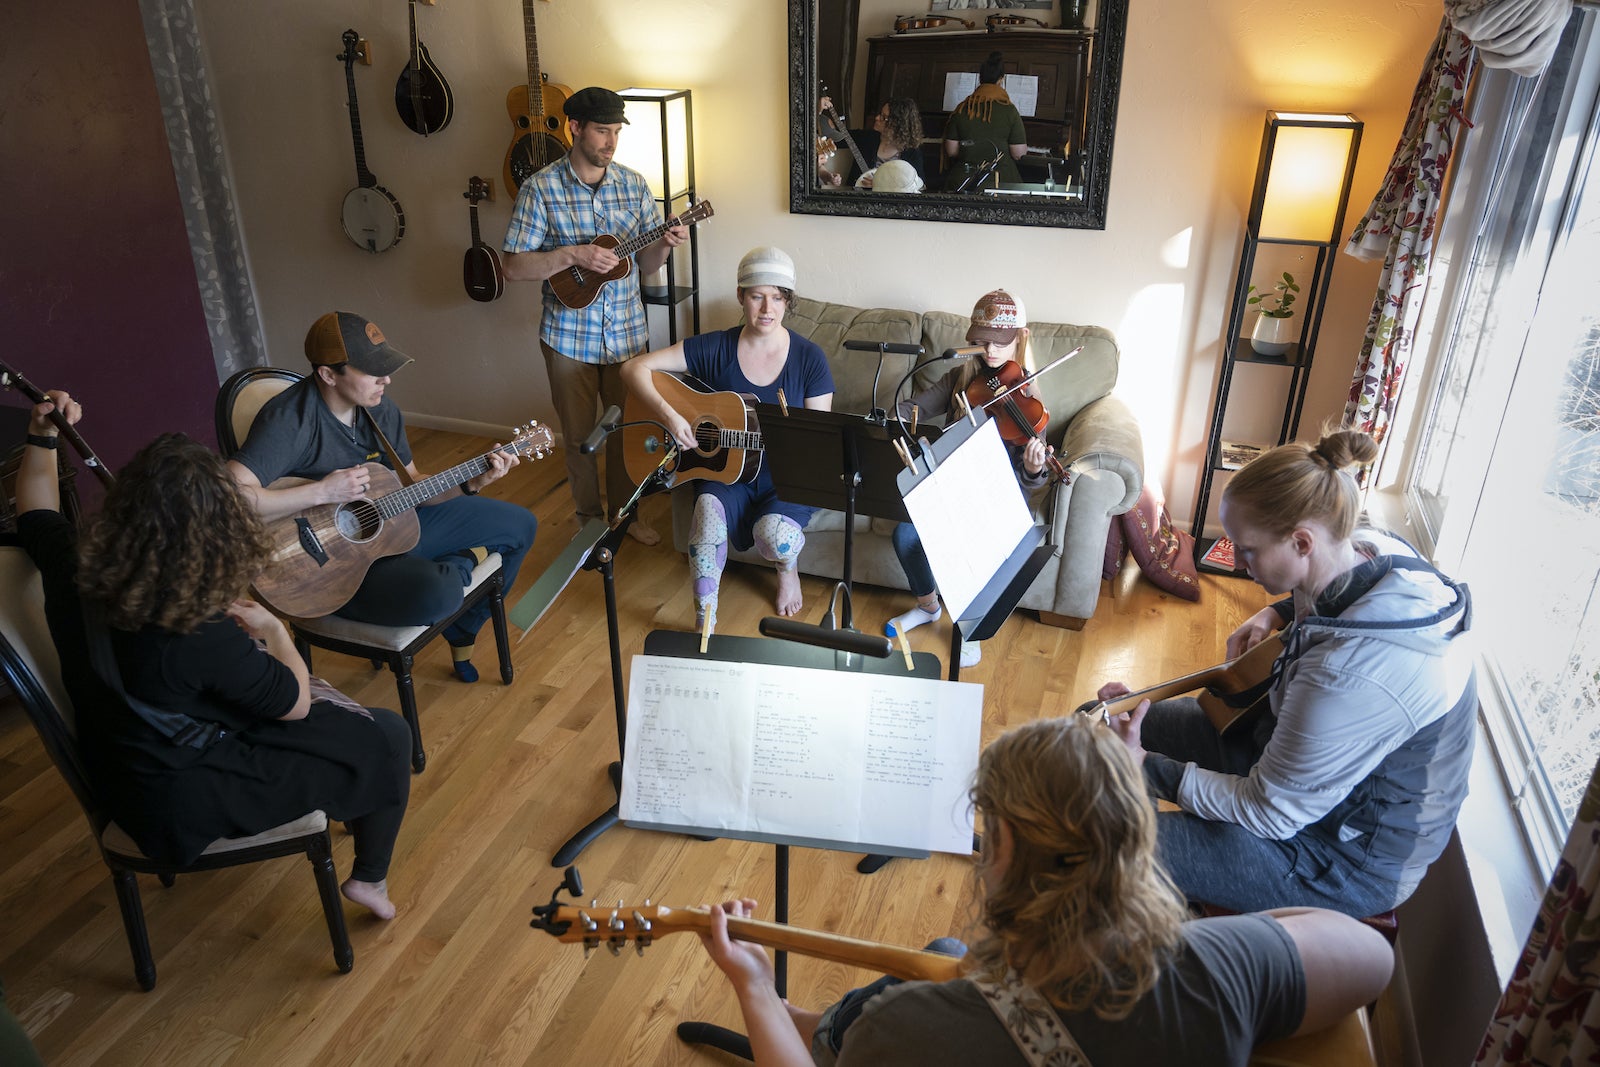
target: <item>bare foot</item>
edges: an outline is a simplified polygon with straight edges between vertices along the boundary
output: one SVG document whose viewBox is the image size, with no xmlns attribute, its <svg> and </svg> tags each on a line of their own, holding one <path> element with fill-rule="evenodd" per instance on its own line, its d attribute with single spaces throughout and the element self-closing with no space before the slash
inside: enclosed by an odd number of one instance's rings
<svg viewBox="0 0 1600 1067">
<path fill-rule="evenodd" d="M 388 897 L 386 879 L 375 883 L 359 881 L 352 878 L 346 880 L 341 887 L 342 894 L 348 899 L 365 907 L 381 920 L 391 920 L 396 914 L 396 908 Z"/>
<path fill-rule="evenodd" d="M 815 1030 L 822 1017 L 822 1013 L 801 1009 L 784 999 L 784 1005 L 797 1031 L 805 1044 L 809 1048 L 812 1042 Z"/>
<path fill-rule="evenodd" d="M 636 520 L 627 527 L 627 534 L 634 540 L 646 546 L 653 546 L 660 542 L 661 536 L 655 529 L 642 523 L 642 521 Z"/>
<path fill-rule="evenodd" d="M 781 616 L 792 616 L 798 614 L 803 607 L 803 596 L 797 567 L 784 568 L 777 569 L 778 585 L 776 599 L 776 608 Z"/>
</svg>

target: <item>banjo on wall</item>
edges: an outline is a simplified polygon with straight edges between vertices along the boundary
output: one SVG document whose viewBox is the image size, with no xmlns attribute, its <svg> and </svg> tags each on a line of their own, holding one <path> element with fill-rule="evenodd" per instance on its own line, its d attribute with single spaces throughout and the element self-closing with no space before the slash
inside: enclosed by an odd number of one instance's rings
<svg viewBox="0 0 1600 1067">
<path fill-rule="evenodd" d="M 347 237 L 360 248 L 373 253 L 385 251 L 397 244 L 405 234 L 404 212 L 395 196 L 381 186 L 366 165 L 353 70 L 354 61 L 359 56 L 368 63 L 365 43 L 354 29 L 347 29 L 342 35 L 344 50 L 337 58 L 344 63 L 358 184 L 345 195 L 341 209 L 341 223 Z"/>
</svg>

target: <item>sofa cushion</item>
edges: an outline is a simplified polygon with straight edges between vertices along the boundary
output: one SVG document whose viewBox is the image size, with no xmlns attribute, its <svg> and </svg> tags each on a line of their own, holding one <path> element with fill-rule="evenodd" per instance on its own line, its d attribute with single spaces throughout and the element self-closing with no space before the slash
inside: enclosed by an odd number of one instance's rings
<svg viewBox="0 0 1600 1067">
<path fill-rule="evenodd" d="M 843 343 L 849 340 L 903 344 L 919 344 L 922 336 L 922 316 L 912 311 L 883 308 L 863 309 L 798 297 L 785 315 L 785 325 L 823 348 L 835 380 L 834 411 L 866 413 L 875 406 L 887 408 L 891 391 L 916 362 L 911 356 L 890 353 L 884 358 L 877 405 L 872 402 L 873 379 L 879 365 L 876 353 L 846 350 Z"/>
<path fill-rule="evenodd" d="M 1117 383 L 1120 357 L 1114 334 L 1099 327 L 1042 322 L 1031 324 L 1028 344 L 1032 365 L 1039 369 L 1081 344 L 1084 351 L 1038 379 L 1039 395 L 1050 415 L 1051 425 L 1047 435 L 1052 443 L 1059 445 L 1061 431 L 1083 407 L 1109 394 Z M 967 316 L 932 310 L 923 316 L 923 344 L 930 355 L 964 345 L 969 321 Z M 926 387 L 947 371 L 951 364 L 939 363 L 918 372 L 917 388 Z"/>
</svg>

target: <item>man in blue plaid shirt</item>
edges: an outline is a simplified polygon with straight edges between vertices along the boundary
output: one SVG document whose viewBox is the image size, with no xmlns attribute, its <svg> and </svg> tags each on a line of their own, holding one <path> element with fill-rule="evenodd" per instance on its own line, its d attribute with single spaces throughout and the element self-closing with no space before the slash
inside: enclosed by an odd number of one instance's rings
<svg viewBox="0 0 1600 1067">
<path fill-rule="evenodd" d="M 613 161 L 620 127 L 627 122 L 621 97 L 606 88 L 590 87 L 573 94 L 564 105 L 573 144 L 569 154 L 532 175 L 522 185 L 504 242 L 506 278 L 541 282 L 572 266 L 604 274 L 621 262 L 611 249 L 590 242 L 603 233 L 624 241 L 661 225 L 663 218 L 643 176 Z M 602 406 L 625 404 L 626 392 L 619 366 L 648 347 L 648 329 L 640 293 L 639 275 L 661 269 L 671 249 L 688 239 L 687 227 L 675 226 L 656 242 L 638 251 L 627 276 L 603 285 L 598 296 L 586 308 L 573 310 L 558 302 L 550 285 L 544 285 L 540 340 L 553 400 L 564 437 L 569 483 L 580 522 L 608 516 L 601 497 L 595 456 L 579 454 L 577 445 L 596 427 Z M 607 492 L 611 508 L 619 508 L 634 491 L 622 463 L 619 435 L 612 435 L 607 447 Z M 657 532 L 635 520 L 628 532 L 646 545 L 659 541 Z"/>
</svg>

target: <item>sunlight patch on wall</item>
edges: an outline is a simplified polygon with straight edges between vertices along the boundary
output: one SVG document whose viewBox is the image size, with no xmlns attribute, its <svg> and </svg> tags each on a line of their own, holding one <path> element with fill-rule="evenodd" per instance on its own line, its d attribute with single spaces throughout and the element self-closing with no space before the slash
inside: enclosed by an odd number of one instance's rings
<svg viewBox="0 0 1600 1067">
<path fill-rule="evenodd" d="M 1132 408 L 1142 427 L 1147 475 L 1165 481 L 1169 479 L 1172 460 L 1169 449 L 1176 418 L 1179 382 L 1175 371 L 1184 361 L 1175 357 L 1181 344 L 1186 288 L 1181 282 L 1147 285 L 1134 294 L 1115 330 L 1123 357 L 1115 393 Z M 1182 234 L 1163 245 L 1163 257 L 1168 255 Z M 1167 373 L 1140 371 L 1154 367 L 1167 367 Z"/>
</svg>

